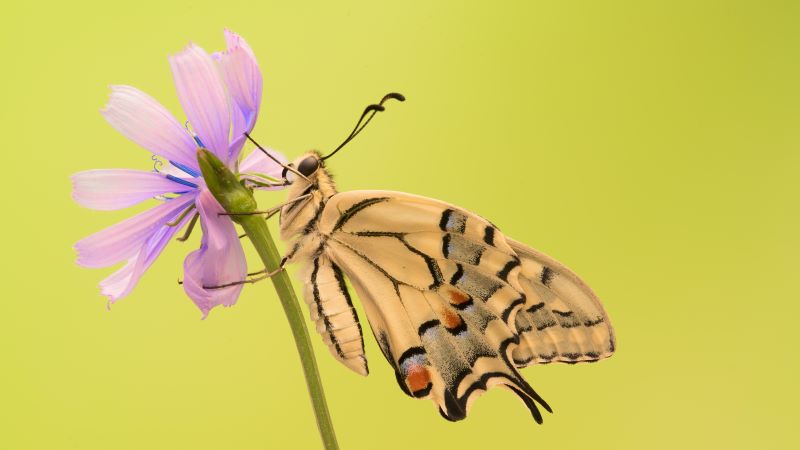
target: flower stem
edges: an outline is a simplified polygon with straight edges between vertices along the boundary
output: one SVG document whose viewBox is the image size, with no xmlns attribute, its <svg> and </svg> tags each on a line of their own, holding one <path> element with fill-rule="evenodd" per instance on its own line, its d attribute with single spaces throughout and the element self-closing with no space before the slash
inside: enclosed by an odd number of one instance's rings
<svg viewBox="0 0 800 450">
<path fill-rule="evenodd" d="M 231 214 L 231 219 L 240 224 L 253 244 L 269 273 L 278 269 L 281 257 L 272 239 L 265 220 L 261 215 L 252 215 L 257 206 L 251 190 L 245 188 L 225 164 L 210 151 L 200 148 L 197 152 L 197 160 L 207 187 L 224 209 Z M 291 329 L 300 358 L 322 441 L 326 450 L 339 450 L 310 340 L 301 309 L 288 275 L 284 270 L 271 277 Z"/>
<path fill-rule="evenodd" d="M 303 315 L 289 277 L 286 271 L 281 271 L 271 278 L 282 305 L 291 329 L 301 361 L 306 381 L 324 448 L 330 450 L 339 448 L 332 423 L 313 350 Z M 241 216 L 238 221 L 256 249 L 268 272 L 276 270 L 279 266 L 281 258 L 276 246 L 272 239 L 265 220 L 260 216 Z"/>
</svg>

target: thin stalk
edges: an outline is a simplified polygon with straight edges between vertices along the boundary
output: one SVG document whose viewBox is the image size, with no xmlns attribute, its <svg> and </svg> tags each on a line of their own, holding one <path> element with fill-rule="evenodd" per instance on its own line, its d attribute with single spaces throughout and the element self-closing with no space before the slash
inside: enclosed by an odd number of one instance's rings
<svg viewBox="0 0 800 450">
<path fill-rule="evenodd" d="M 272 281 L 281 303 L 290 326 L 301 361 L 307 386 L 311 399 L 318 427 L 325 449 L 334 450 L 339 449 L 314 354 L 302 311 L 288 275 L 286 271 L 281 271 L 271 277 Z M 268 272 L 275 271 L 279 266 L 281 257 L 268 229 L 266 222 L 261 216 L 244 216 L 239 218 L 239 223 L 243 228 L 262 260 Z"/>
<path fill-rule="evenodd" d="M 265 220 L 261 216 L 252 215 L 258 208 L 251 191 L 243 186 L 235 175 L 211 152 L 203 148 L 197 150 L 197 160 L 207 187 L 227 213 L 231 213 L 231 219 L 240 224 L 252 242 L 269 273 L 279 268 L 281 258 L 272 238 Z M 300 358 L 316 419 L 319 432 L 326 450 L 339 450 L 312 347 L 301 309 L 288 275 L 284 270 L 271 277 L 291 329 Z"/>
</svg>

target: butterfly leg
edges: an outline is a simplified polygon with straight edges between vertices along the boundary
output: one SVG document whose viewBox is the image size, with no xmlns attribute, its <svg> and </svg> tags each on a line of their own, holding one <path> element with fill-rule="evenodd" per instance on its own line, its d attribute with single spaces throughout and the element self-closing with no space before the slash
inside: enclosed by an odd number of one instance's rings
<svg viewBox="0 0 800 450">
<path fill-rule="evenodd" d="M 219 213 L 219 215 L 236 216 L 261 215 L 263 214 L 266 215 L 265 220 L 270 218 L 279 212 L 283 207 L 288 205 L 294 203 L 306 200 L 311 197 L 311 194 L 305 194 L 278 205 L 265 211 L 256 211 L 241 213 L 229 213 L 227 212 Z"/>
<path fill-rule="evenodd" d="M 279 273 L 284 270 L 283 263 L 275 270 L 267 273 L 266 269 L 260 271 L 246 274 L 249 276 L 260 274 L 262 274 L 253 278 L 243 280 L 220 285 L 210 286 L 203 286 L 204 289 L 212 290 L 213 289 L 219 289 L 232 286 L 246 284 L 253 284 L 257 282 L 271 277 Z"/>
<path fill-rule="evenodd" d="M 194 204 L 192 206 L 183 211 L 181 214 L 172 221 L 166 223 L 167 226 L 172 227 L 177 226 L 189 213 L 195 209 L 195 208 Z"/>
<path fill-rule="evenodd" d="M 183 242 L 185 242 L 190 236 L 199 218 L 199 213 L 195 213 L 190 222 L 184 234 L 180 237 L 175 240 L 177 240 Z"/>
<path fill-rule="evenodd" d="M 185 210 L 177 217 L 173 220 L 166 223 L 167 226 L 172 227 L 178 226 L 185 218 L 188 214 L 195 210 L 195 206 L 193 204 L 191 207 Z M 190 222 L 186 231 L 183 236 L 176 239 L 179 241 L 186 241 L 189 237 L 199 217 L 199 213 L 195 212 Z"/>
</svg>

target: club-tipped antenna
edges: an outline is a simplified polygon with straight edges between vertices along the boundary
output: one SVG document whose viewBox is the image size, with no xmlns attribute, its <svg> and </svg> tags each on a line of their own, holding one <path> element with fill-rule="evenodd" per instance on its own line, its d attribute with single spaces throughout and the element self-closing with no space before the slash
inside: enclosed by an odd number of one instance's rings
<svg viewBox="0 0 800 450">
<path fill-rule="evenodd" d="M 247 132 L 243 132 L 244 136 L 254 144 L 261 151 L 269 158 L 286 170 L 290 171 L 300 177 L 310 182 L 310 180 L 304 175 L 289 165 L 283 163 L 271 154 L 264 148 L 258 144 Z"/>
<path fill-rule="evenodd" d="M 386 109 L 383 105 L 387 100 L 392 99 L 399 101 L 405 101 L 405 97 L 399 93 L 392 92 L 385 95 L 378 104 L 371 104 L 367 106 L 349 135 L 337 148 L 327 155 L 321 158 L 323 161 L 331 157 L 352 140 L 365 128 L 375 115 L 378 112 L 384 111 Z"/>
</svg>

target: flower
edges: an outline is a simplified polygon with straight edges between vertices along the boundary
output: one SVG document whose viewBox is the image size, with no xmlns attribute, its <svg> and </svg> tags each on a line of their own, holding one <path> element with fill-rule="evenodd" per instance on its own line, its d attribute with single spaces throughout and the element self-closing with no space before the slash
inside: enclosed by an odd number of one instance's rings
<svg viewBox="0 0 800 450">
<path fill-rule="evenodd" d="M 256 150 L 239 163 L 239 156 L 245 141 L 244 133 L 252 131 L 258 114 L 262 90 L 261 73 L 252 51 L 243 38 L 225 29 L 226 50 L 210 55 L 193 43 L 169 59 L 178 96 L 188 121 L 186 128 L 164 107 L 150 96 L 132 86 L 112 86 L 109 101 L 101 112 L 112 126 L 132 141 L 151 152 L 156 163 L 153 171 L 121 169 L 89 170 L 73 175 L 73 198 L 82 206 L 97 210 L 115 210 L 131 206 L 152 198 L 159 200 L 159 205 L 85 238 L 75 244 L 78 265 L 91 268 L 107 267 L 126 261 L 125 265 L 100 283 L 101 292 L 113 303 L 129 294 L 141 277 L 179 230 L 187 226 L 190 232 L 198 218 L 203 232 L 200 248 L 190 253 L 184 261 L 184 290 L 206 317 L 211 308 L 221 304 L 230 307 L 238 298 L 242 285 L 213 289 L 208 288 L 245 279 L 247 273 L 245 257 L 234 224 L 228 216 L 220 215 L 223 209 L 208 190 L 201 175 L 196 157 L 197 148 L 205 148 L 212 152 L 234 172 L 247 175 L 248 184 L 269 188 L 268 180 L 280 178 L 281 167 Z"/>
</svg>

